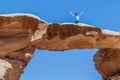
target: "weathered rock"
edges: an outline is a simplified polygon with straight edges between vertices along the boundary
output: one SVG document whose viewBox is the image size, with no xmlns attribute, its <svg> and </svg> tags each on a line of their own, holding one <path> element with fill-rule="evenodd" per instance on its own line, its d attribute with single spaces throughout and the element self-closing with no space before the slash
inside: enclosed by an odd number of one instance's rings
<svg viewBox="0 0 120 80">
<path fill-rule="evenodd" d="M 0 56 L 0 60 L 7 61 L 12 67 L 9 68 L 8 66 L 8 70 L 7 68 L 5 72 L 4 74 L 5 74 L 2 78 L 0 77 L 2 80 L 19 80 L 21 73 L 23 73 L 23 71 L 25 67 L 28 63 L 32 57 L 35 50 L 35 48 L 31 46 L 26 46 L 28 47 L 12 52 L 8 53 L 4 55 Z M 6 67 L 4 65 L 0 65 L 0 67 Z M 0 64 L 2 64 L 4 63 L 0 61 Z"/>
<path fill-rule="evenodd" d="M 39 26 L 46 24 L 46 23 L 39 19 L 35 17 L 33 17 L 29 15 L 11 15 L 9 16 L 0 16 L 0 65 L 1 63 L 0 68 L 0 80 L 19 80 L 20 76 L 23 71 L 24 67 L 25 67 L 32 57 L 35 50 L 35 47 L 32 47 L 30 44 L 33 39 L 34 35 L 34 34 L 39 28 Z"/>
<path fill-rule="evenodd" d="M 120 75 L 118 74 L 115 75 L 107 78 L 107 80 L 120 80 Z"/>
<path fill-rule="evenodd" d="M 103 79 L 108 80 L 120 80 L 119 71 L 120 73 L 120 64 L 119 66 L 120 58 L 119 60 L 120 54 L 119 56 L 120 50 L 120 33 L 107 30 L 103 30 L 98 27 L 80 23 L 79 24 L 69 23 L 60 24 L 56 23 L 47 24 L 42 20 L 35 16 L 26 14 L 22 14 L 15 15 L 17 14 L 13 15 L 6 15 L 0 16 L 0 64 L 0 80 L 19 80 L 20 76 L 23 71 L 24 68 L 30 60 L 31 59 L 34 52 L 35 48 L 42 49 L 51 50 L 55 50 L 60 51 L 72 49 L 92 48 L 99 48 L 100 50 L 96 53 L 94 58 L 95 66 L 99 73 L 102 75 Z"/>
<path fill-rule="evenodd" d="M 120 70 L 120 49 L 101 49 L 95 54 L 94 58 L 95 66 L 98 72 L 102 75 L 105 80 L 109 80 L 110 79 L 106 79 L 117 74 L 119 74 Z M 115 80 L 119 80 L 120 78 L 119 79 L 115 79 Z M 112 80 L 111 78 L 110 80 Z"/>
<path fill-rule="evenodd" d="M 0 59 L 1 60 L 0 63 L 1 64 L 3 65 L 0 66 L 1 68 L 0 67 L 1 70 L 3 75 L 1 75 L 0 80 L 19 80 L 21 73 L 23 73 L 23 69 L 25 65 L 22 61 L 17 61 L 19 60 L 13 59 L 4 58 L 2 59 Z"/>
<path fill-rule="evenodd" d="M 15 51 L 23 48 L 27 46 L 31 41 L 31 39 L 33 35 L 38 28 L 39 25 L 42 24 L 47 24 L 41 20 L 38 19 L 34 17 L 32 17 L 28 15 L 13 15 L 15 16 L 9 15 L 11 16 L 0 16 L 0 51 L 1 51 L 0 55 L 4 55 L 6 53 Z"/>
<path fill-rule="evenodd" d="M 32 45 L 39 49 L 56 50 L 60 51 L 72 49 L 76 49 L 89 48 L 113 48 L 118 49 L 116 48 L 120 49 L 120 35 L 116 35 L 112 34 L 114 35 L 105 34 L 104 35 L 103 30 L 99 29 L 101 28 L 90 26 L 91 25 L 75 24 L 64 24 L 52 23 L 54 24 L 49 24 L 47 30 L 45 35 L 44 33 L 44 36 L 40 39 L 32 42 Z"/>
</svg>

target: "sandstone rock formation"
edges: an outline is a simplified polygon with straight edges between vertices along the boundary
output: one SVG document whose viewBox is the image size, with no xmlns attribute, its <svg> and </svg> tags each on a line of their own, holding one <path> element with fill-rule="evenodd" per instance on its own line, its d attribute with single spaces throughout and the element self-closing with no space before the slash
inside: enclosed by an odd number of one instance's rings
<svg viewBox="0 0 120 80">
<path fill-rule="evenodd" d="M 23 71 L 23 70 L 29 61 L 32 57 L 36 48 L 49 50 L 62 51 L 72 49 L 94 48 L 98 48 L 100 50 L 95 54 L 94 58 L 95 66 L 98 71 L 102 76 L 104 80 L 120 80 L 120 74 L 119 76 L 120 67 L 119 63 L 120 61 L 119 56 L 120 58 L 120 33 L 108 30 L 104 30 L 97 27 L 85 24 L 80 23 L 78 24 L 70 23 L 66 23 L 62 24 L 54 23 L 49 24 L 42 20 L 36 16 L 27 14 L 13 14 L 11 15 L 1 15 L 0 18 L 0 52 L 1 50 L 0 57 L 0 80 L 19 80 L 20 76 Z"/>
</svg>

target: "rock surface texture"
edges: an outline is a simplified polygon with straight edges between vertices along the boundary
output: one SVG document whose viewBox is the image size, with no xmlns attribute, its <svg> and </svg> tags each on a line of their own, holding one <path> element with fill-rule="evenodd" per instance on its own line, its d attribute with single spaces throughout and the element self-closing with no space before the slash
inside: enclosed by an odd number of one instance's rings
<svg viewBox="0 0 120 80">
<path fill-rule="evenodd" d="M 36 16 L 28 14 L 13 14 L 9 15 L 1 15 L 0 18 L 0 67 L 0 80 L 19 80 L 20 76 L 25 68 L 32 57 L 36 48 L 41 50 L 45 49 L 46 50 L 50 50 L 61 51 L 73 49 L 93 48 L 97 48 L 100 50 L 95 54 L 94 59 L 96 69 L 101 75 L 103 79 L 104 80 L 120 80 L 120 33 L 108 30 L 104 30 L 97 27 L 85 24 L 80 23 L 78 24 L 70 23 L 66 23 L 62 24 L 54 23 L 49 24 L 42 20 Z"/>
</svg>

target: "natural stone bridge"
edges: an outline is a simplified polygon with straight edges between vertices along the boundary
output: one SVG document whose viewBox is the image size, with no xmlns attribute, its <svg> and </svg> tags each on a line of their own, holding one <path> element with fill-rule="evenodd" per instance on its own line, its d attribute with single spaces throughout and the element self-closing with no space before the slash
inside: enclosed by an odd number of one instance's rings
<svg viewBox="0 0 120 80">
<path fill-rule="evenodd" d="M 32 57 L 36 48 L 42 50 L 44 49 L 47 50 L 61 51 L 73 49 L 78 49 L 89 48 L 89 49 L 93 48 L 97 48 L 99 49 L 97 53 L 95 54 L 94 59 L 96 70 L 100 73 L 103 78 L 103 80 L 120 80 L 120 74 L 119 76 L 120 68 L 120 33 L 108 30 L 104 30 L 99 28 L 99 27 L 89 25 L 80 23 L 78 24 L 70 23 L 66 23 L 62 24 L 54 23 L 49 24 L 44 21 L 40 19 L 36 16 L 27 14 L 12 14 L 10 15 L 1 15 L 0 18 L 0 67 L 0 80 L 19 80 L 20 76 L 23 71 L 23 70 L 29 61 Z"/>
</svg>

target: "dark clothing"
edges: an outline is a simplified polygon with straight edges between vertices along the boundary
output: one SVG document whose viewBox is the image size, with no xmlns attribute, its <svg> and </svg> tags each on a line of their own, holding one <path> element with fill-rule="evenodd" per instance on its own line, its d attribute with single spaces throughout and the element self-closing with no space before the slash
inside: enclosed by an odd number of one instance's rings
<svg viewBox="0 0 120 80">
<path fill-rule="evenodd" d="M 75 23 L 79 23 L 81 21 L 76 20 Z"/>
</svg>

